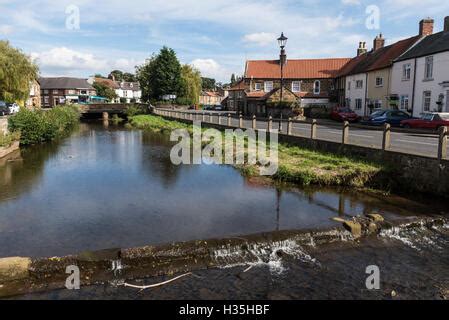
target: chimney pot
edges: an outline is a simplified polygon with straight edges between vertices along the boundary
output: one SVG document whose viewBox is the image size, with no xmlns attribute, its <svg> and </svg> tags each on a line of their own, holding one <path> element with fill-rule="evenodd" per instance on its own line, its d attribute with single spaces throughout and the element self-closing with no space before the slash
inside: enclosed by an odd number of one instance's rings
<svg viewBox="0 0 449 320">
<path fill-rule="evenodd" d="M 449 16 L 446 16 L 444 20 L 444 32 L 449 32 Z"/>
<path fill-rule="evenodd" d="M 382 33 L 381 33 L 374 39 L 373 44 L 373 51 L 376 51 L 384 47 L 385 43 L 385 39 L 383 37 Z"/>
<path fill-rule="evenodd" d="M 420 21 L 419 26 L 419 35 L 422 36 L 426 36 L 431 35 L 433 34 L 434 24 L 434 20 L 430 18 L 428 18 Z"/>
</svg>

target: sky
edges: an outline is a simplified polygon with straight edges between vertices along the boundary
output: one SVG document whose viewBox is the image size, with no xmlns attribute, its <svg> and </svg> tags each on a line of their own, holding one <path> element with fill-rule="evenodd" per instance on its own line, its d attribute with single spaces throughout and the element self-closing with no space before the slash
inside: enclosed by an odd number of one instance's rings
<svg viewBox="0 0 449 320">
<path fill-rule="evenodd" d="M 442 30 L 444 16 L 449 15 L 449 1 L 443 0 L 317 0 L 269 0 L 127 0 L 0 0 L 0 40 L 9 40 L 11 44 L 32 57 L 39 64 L 41 76 L 61 76 L 86 77 L 99 73 L 105 75 L 116 68 L 130 73 L 164 45 L 173 48 L 181 62 L 194 65 L 207 77 L 212 77 L 221 82 L 229 82 L 232 73 L 243 75 L 246 60 L 257 59 L 278 59 L 279 48 L 276 40 L 282 31 L 289 38 L 286 49 L 290 59 L 341 57 L 353 57 L 360 41 L 367 42 L 369 49 L 375 36 L 382 32 L 388 44 L 417 34 L 419 20 L 429 17 L 435 19 L 435 33 Z"/>
</svg>

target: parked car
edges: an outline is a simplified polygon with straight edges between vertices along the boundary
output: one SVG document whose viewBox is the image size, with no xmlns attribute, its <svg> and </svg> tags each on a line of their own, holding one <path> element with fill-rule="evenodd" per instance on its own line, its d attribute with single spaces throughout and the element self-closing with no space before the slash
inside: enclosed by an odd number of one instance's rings
<svg viewBox="0 0 449 320">
<path fill-rule="evenodd" d="M 10 103 L 12 104 L 7 104 L 8 108 L 9 108 L 10 114 L 14 114 L 19 112 L 20 110 L 20 109 L 19 105 L 15 103 Z"/>
<path fill-rule="evenodd" d="M 396 110 L 381 110 L 375 112 L 368 117 L 365 118 L 360 122 L 365 125 L 369 125 L 380 126 L 387 123 L 393 126 L 401 126 L 401 121 L 411 119 L 413 118 L 410 115 L 402 111 Z"/>
<path fill-rule="evenodd" d="M 405 120 L 401 122 L 401 127 L 408 128 L 417 128 L 437 130 L 441 127 L 445 126 L 449 127 L 449 113 L 425 113 L 418 119 L 411 119 Z"/>
<path fill-rule="evenodd" d="M 337 121 L 341 122 L 346 121 L 351 122 L 355 122 L 359 121 L 361 117 L 354 112 L 354 111 L 349 108 L 345 107 L 338 107 L 333 109 L 331 115 L 331 119 Z"/>
<path fill-rule="evenodd" d="M 4 101 L 0 101 L 0 116 L 2 116 L 9 115 L 10 113 L 9 107 L 7 105 Z"/>
<path fill-rule="evenodd" d="M 215 105 L 213 110 L 218 111 L 223 111 L 224 110 L 223 106 L 219 105 Z"/>
</svg>

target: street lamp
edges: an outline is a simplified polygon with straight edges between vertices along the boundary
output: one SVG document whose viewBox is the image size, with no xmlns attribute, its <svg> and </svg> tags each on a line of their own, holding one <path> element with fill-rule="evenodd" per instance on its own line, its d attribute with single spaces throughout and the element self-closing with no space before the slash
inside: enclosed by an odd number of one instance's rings
<svg viewBox="0 0 449 320">
<path fill-rule="evenodd" d="M 286 55 L 285 48 L 288 39 L 282 32 L 280 37 L 277 39 L 281 50 L 280 53 L 280 59 L 281 77 L 281 81 L 280 102 L 280 108 L 281 114 L 280 118 L 279 127 L 280 132 L 282 132 L 282 122 L 283 118 L 282 105 L 283 100 L 284 74 L 284 64 L 285 66 L 287 56 Z"/>
</svg>

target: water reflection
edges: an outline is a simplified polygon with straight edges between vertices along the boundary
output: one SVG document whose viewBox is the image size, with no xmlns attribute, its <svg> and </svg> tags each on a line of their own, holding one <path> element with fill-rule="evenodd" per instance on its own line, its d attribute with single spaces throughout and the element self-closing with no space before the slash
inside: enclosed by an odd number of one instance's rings
<svg viewBox="0 0 449 320">
<path fill-rule="evenodd" d="M 106 126 L 101 122 L 82 124 L 76 132 L 62 141 L 22 150 L 15 158 L 0 164 L 0 256 L 24 255 L 33 256 L 47 256 L 71 254 L 81 251 L 115 247 L 127 247 L 187 240 L 232 236 L 289 229 L 320 228 L 335 226 L 331 218 L 337 216 L 345 217 L 378 210 L 388 216 L 415 214 L 421 209 L 417 204 L 400 198 L 364 195 L 351 190 L 344 190 L 317 188 L 298 189 L 285 186 L 273 186 L 257 179 L 246 179 L 230 166 L 172 166 L 169 156 L 172 145 L 166 136 L 129 130 L 113 124 Z"/>
</svg>

